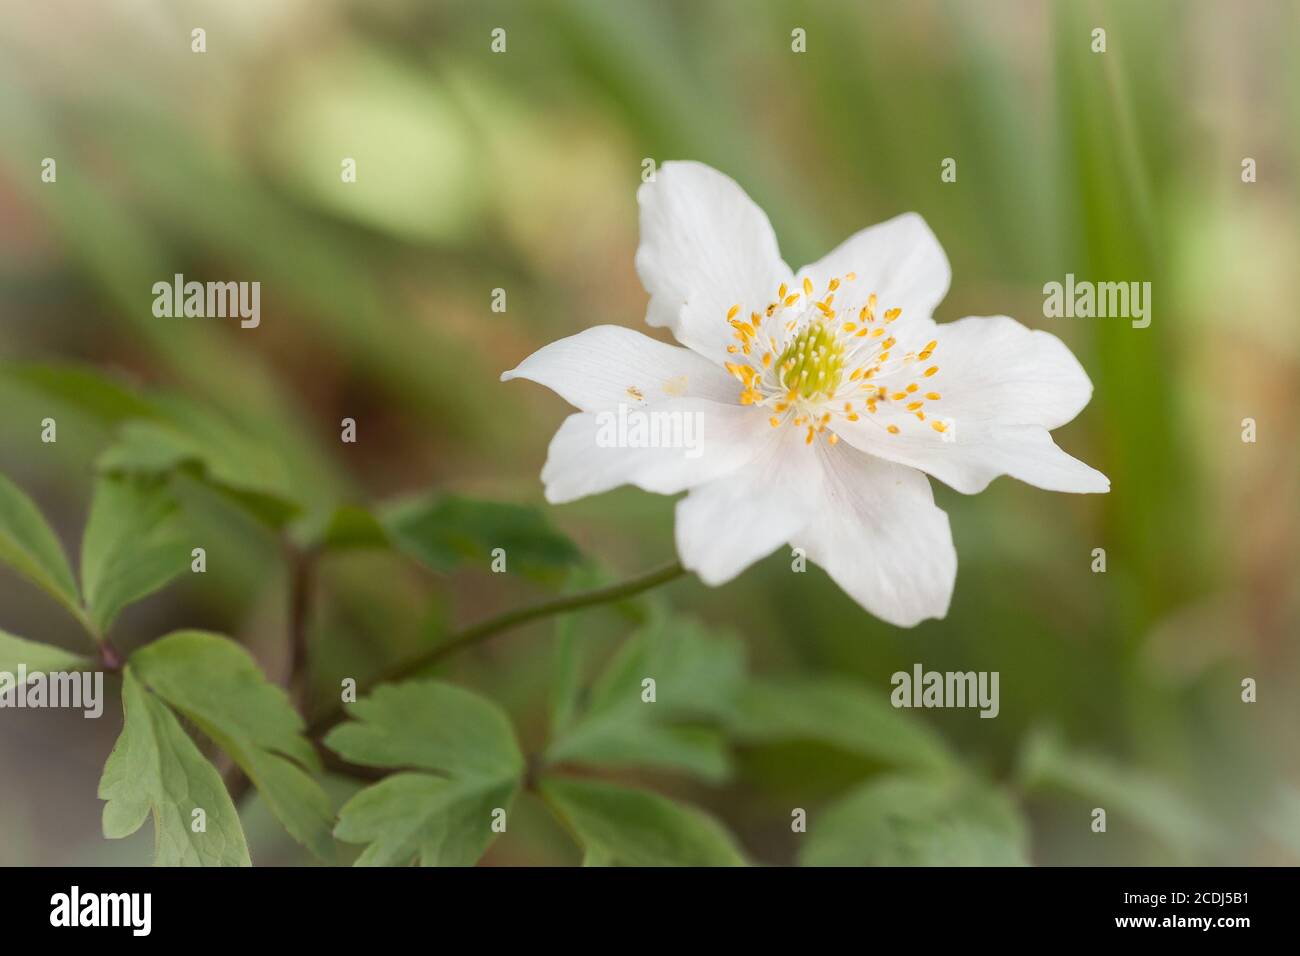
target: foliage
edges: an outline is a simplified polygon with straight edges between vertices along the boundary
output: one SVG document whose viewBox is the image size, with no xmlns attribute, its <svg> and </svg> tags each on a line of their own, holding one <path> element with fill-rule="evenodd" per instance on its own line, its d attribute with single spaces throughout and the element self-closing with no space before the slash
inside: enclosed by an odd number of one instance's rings
<svg viewBox="0 0 1300 956">
<path fill-rule="evenodd" d="M 489 54 L 480 11 L 336 0 L 249 20 L 252 5 L 213 5 L 201 73 L 181 67 L 173 28 L 123 29 L 113 5 L 85 5 L 84 26 L 113 37 L 112 70 L 85 56 L 50 56 L 47 17 L 8 23 L 0 47 L 5 268 L 0 271 L 0 672 L 106 671 L 104 835 L 141 830 L 152 814 L 158 862 L 1292 863 L 1300 858 L 1295 787 L 1283 782 L 1296 721 L 1294 635 L 1299 632 L 1294 442 L 1284 412 L 1296 403 L 1293 8 L 1266 4 L 1244 19 L 1208 4 L 797 4 L 808 54 L 791 53 L 789 5 L 770 1 L 494 3 L 510 53 Z M 770 214 L 791 266 L 807 262 L 858 228 L 915 209 L 931 224 L 953 261 L 953 286 L 935 318 L 1002 311 L 1061 336 L 1087 369 L 1096 389 L 1061 441 L 1113 479 L 1108 496 L 1059 501 L 999 480 L 977 502 L 935 487 L 962 556 L 947 619 L 905 633 L 863 617 L 818 571 L 790 574 L 777 554 L 721 589 L 672 584 L 662 605 L 639 597 L 567 614 L 428 660 L 495 611 L 582 594 L 672 554 L 672 500 L 619 492 L 561 508 L 535 508 L 536 478 L 564 403 L 496 382 L 530 350 L 600 321 L 640 327 L 646 297 L 635 279 L 635 193 L 647 160 L 700 159 L 730 173 Z M 62 857 L 137 864 L 141 841 L 100 841 L 97 828 L 43 814 L 48 766 L 0 779 L 0 798 L 14 819 L 32 823 L 0 841 L 0 863 Z M 891 708 L 884 691 L 893 671 L 996 669 L 1003 674 L 999 719 Z M 263 282 L 263 325 L 156 317 L 149 312 L 150 286 L 173 275 Z M 1152 280 L 1155 319 L 1146 330 L 1115 320 L 1046 319 L 1043 282 Z M 434 740 L 456 713 L 494 729 L 493 763 L 399 747 Z M 68 752 L 81 721 L 44 721 L 29 742 L 52 757 Z M 417 719 L 379 746 L 387 701 L 407 701 Z M 360 682 L 336 729 L 341 679 Z M 1094 19 L 1109 31 L 1110 51 L 1088 48 Z M 1088 830 L 1091 809 L 1104 806 L 1111 835 Z M 357 444 L 340 444 L 341 417 L 356 417 Z M 339 181 L 338 157 L 357 158 L 355 183 Z M 39 157 L 58 157 L 57 183 L 37 174 Z M 1242 418 L 1259 419 L 1258 443 L 1243 444 Z M 371 679 L 412 663 L 419 679 Z M 1243 182 L 1239 163 L 1259 159 L 1259 182 Z M 790 811 L 807 809 L 807 833 L 791 833 Z M 489 292 L 509 291 L 508 312 L 491 312 Z M 1259 680 L 1259 703 L 1243 704 L 1245 677 Z M 39 423 L 58 420 L 58 442 L 42 443 Z M 508 553 L 507 574 L 491 572 L 492 550 Z M 207 572 L 192 571 L 192 549 L 207 549 Z M 957 161 L 956 182 L 938 178 L 945 157 Z M 656 702 L 642 702 L 643 679 L 656 679 Z M 206 834 L 193 831 L 192 809 L 206 810 Z"/>
<path fill-rule="evenodd" d="M 383 777 L 352 795 L 337 812 L 319 782 L 323 767 L 287 694 L 266 679 L 250 653 L 225 636 L 193 630 L 173 632 L 136 648 L 121 669 L 125 723 L 100 783 L 106 837 L 127 837 L 153 816 L 159 865 L 246 865 L 251 861 L 236 807 L 218 772 L 182 721 L 230 758 L 251 782 L 287 833 L 326 863 L 338 858 L 337 842 L 362 845 L 357 865 L 472 865 L 506 832 L 519 794 L 540 800 L 574 840 L 586 865 L 744 865 L 749 856 L 720 820 L 698 807 L 650 789 L 585 776 L 641 769 L 721 785 L 734 774 L 732 751 L 810 741 L 851 754 L 879 770 L 816 811 L 798 861 L 806 865 L 1007 865 L 1028 861 L 1028 826 L 1016 801 L 958 758 L 940 736 L 872 691 L 845 678 L 770 678 L 750 675 L 742 642 L 653 602 L 640 615 L 641 623 L 594 674 L 586 675 L 578 631 L 561 618 L 550 738 L 528 758 L 505 710 L 481 694 L 439 679 L 380 684 L 353 704 L 321 743 L 350 766 L 378 770 Z M 81 549 L 79 588 L 56 537 L 30 498 L 8 480 L 0 482 L 5 503 L 1 558 L 72 611 L 105 653 L 108 633 L 124 608 L 156 592 L 187 571 L 193 532 L 176 482 L 193 479 L 216 487 L 229 506 L 321 555 L 367 549 L 408 557 L 444 574 L 466 564 L 483 567 L 501 544 L 523 573 L 551 583 L 568 566 L 574 582 L 587 587 L 603 578 L 581 564 L 578 549 L 530 508 L 447 495 L 372 507 L 340 502 L 286 529 L 284 517 L 303 508 L 259 480 L 246 481 L 199 439 L 187 438 L 183 455 L 144 429 L 164 407 L 78 370 L 76 381 L 98 381 L 97 392 L 118 396 L 109 429 L 117 436 L 101 456 Z M 1161 838 L 1201 840 L 1209 832 L 1197 813 L 1154 779 L 1063 750 L 1054 738 L 1039 736 L 1028 742 L 1019 776 L 1027 788 L 1058 787 L 1108 800 Z M 92 668 L 93 660 L 50 646 L 0 633 L 0 664 L 29 671 Z M 17 366 L 15 378 L 47 389 L 68 380 L 47 366 L 38 375 Z"/>
</svg>

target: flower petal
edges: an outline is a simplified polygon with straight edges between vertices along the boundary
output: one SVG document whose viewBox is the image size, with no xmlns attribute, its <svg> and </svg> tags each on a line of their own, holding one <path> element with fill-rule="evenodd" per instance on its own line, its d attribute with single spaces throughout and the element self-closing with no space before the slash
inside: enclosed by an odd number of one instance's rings
<svg viewBox="0 0 1300 956">
<path fill-rule="evenodd" d="M 1048 490 L 1083 493 L 1109 491 L 1107 477 L 1057 448 L 1047 431 L 1074 418 L 1091 397 L 1092 385 L 1076 359 L 1058 338 L 1046 332 L 1031 330 L 1006 316 L 972 317 L 922 330 L 910 330 L 910 341 L 901 336 L 895 350 L 922 351 L 928 359 L 876 380 L 892 395 L 902 394 L 912 382 L 916 389 L 904 399 L 880 402 L 876 413 L 862 414 L 858 422 L 836 422 L 835 429 L 846 441 L 867 453 L 926 471 L 962 493 L 979 493 L 996 477 L 1004 474 Z M 937 342 L 931 357 L 924 350 L 931 344 L 916 337 L 929 335 Z M 916 418 L 917 410 L 926 415 L 924 422 Z"/>
<path fill-rule="evenodd" d="M 1007 475 L 1045 490 L 1076 493 L 1104 493 L 1110 489 L 1107 477 L 1056 446 L 1047 430 L 1040 426 L 1024 425 L 1000 426 L 949 420 L 947 434 L 953 438 L 945 442 L 941 436 L 928 434 L 922 426 L 893 436 L 881 430 L 871 434 L 860 423 L 836 428 L 847 443 L 878 457 L 922 470 L 962 493 L 973 494 L 983 491 L 995 477 Z"/>
<path fill-rule="evenodd" d="M 818 452 L 825 472 L 821 504 L 811 524 L 793 540 L 805 550 L 808 558 L 826 570 L 830 577 L 861 606 L 881 619 L 901 627 L 910 627 L 928 618 L 942 618 L 947 612 L 955 581 L 957 559 L 946 514 L 935 505 L 926 475 L 912 469 L 875 458 L 840 443 L 832 447 L 819 441 Z"/>
<path fill-rule="evenodd" d="M 619 326 L 602 325 L 552 343 L 533 353 L 515 368 L 502 374 L 501 381 L 523 377 L 548 387 L 575 406 L 589 412 L 617 407 L 620 403 L 634 405 L 674 397 L 697 397 L 734 404 L 740 388 L 720 367 L 688 349 L 659 342 L 639 332 Z"/>
<path fill-rule="evenodd" d="M 771 430 L 752 459 L 735 473 L 692 489 L 677 505 L 675 533 L 677 549 L 684 566 L 697 574 L 704 583 L 714 587 L 725 583 L 786 542 L 806 526 L 817 506 L 821 477 L 821 464 L 813 449 L 806 447 L 802 430 L 786 427 Z"/>
<path fill-rule="evenodd" d="M 668 327 L 679 342 L 720 363 L 726 359 L 725 348 L 732 335 L 725 318 L 732 307 L 739 304 L 742 318 L 767 307 L 782 282 L 790 282 L 791 271 L 781 258 L 774 232 L 765 214 L 732 179 L 705 165 L 694 162 L 666 162 L 657 171 L 655 180 L 642 185 L 638 192 L 641 221 L 641 239 L 634 263 L 643 284 L 651 296 L 647 316 L 649 325 Z"/>
<path fill-rule="evenodd" d="M 563 503 L 628 484 L 661 494 L 673 494 L 734 472 L 752 458 L 768 423 L 754 408 L 693 399 L 671 399 L 635 408 L 570 414 L 551 441 L 542 475 L 548 502 Z M 650 428 L 657 429 L 660 447 L 649 447 Z"/>
<path fill-rule="evenodd" d="M 1036 424 L 1051 430 L 1070 422 L 1087 404 L 1094 388 L 1080 363 L 1061 340 L 1049 332 L 1030 329 L 1008 316 L 970 317 L 935 326 L 934 362 L 941 370 L 926 383 L 942 392 L 944 412 L 956 418 L 1011 424 Z"/>
<path fill-rule="evenodd" d="M 832 278 L 844 279 L 851 273 L 856 277 L 850 282 L 845 281 L 837 295 L 837 309 L 843 313 L 856 312 L 872 293 L 876 294 L 879 312 L 897 308 L 902 309 L 902 322 L 927 321 L 947 293 L 951 279 L 951 269 L 941 245 L 922 217 L 915 213 L 907 213 L 857 232 L 823 258 L 802 268 L 795 279 L 798 286 L 807 276 L 819 296 Z"/>
</svg>

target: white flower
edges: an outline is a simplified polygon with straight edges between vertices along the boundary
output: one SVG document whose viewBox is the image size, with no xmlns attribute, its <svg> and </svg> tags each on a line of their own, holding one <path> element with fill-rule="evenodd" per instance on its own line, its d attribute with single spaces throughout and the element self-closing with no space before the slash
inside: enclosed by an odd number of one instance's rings
<svg viewBox="0 0 1300 956">
<path fill-rule="evenodd" d="M 523 377 L 545 385 L 582 410 L 566 419 L 552 441 L 542 475 L 548 500 L 559 504 L 629 483 L 662 494 L 689 492 L 676 506 L 676 544 L 682 563 L 709 585 L 720 585 L 784 543 L 800 548 L 862 606 L 887 621 L 903 627 L 946 614 L 955 580 L 956 555 L 946 514 L 934 504 L 926 472 L 961 492 L 975 494 L 1003 473 L 1054 492 L 1105 492 L 1108 478 L 1057 448 L 1048 432 L 1074 418 L 1090 399 L 1092 385 L 1077 360 L 1058 338 L 999 315 L 935 324 L 931 313 L 948 290 L 951 269 L 937 240 L 920 216 L 908 213 L 855 234 L 828 255 L 794 274 L 781 258 L 769 220 L 733 180 L 701 163 L 669 162 L 638 193 L 642 230 L 636 268 L 650 296 L 647 322 L 667 328 L 685 348 L 665 344 L 626 328 L 606 325 L 557 341 L 533 354 L 501 379 Z M 597 440 L 620 405 L 658 414 L 690 413 L 702 424 L 702 453 Z"/>
</svg>

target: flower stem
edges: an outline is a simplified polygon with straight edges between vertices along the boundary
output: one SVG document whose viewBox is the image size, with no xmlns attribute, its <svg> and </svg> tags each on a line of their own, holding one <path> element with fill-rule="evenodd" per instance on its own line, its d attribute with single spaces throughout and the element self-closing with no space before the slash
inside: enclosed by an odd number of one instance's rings
<svg viewBox="0 0 1300 956">
<path fill-rule="evenodd" d="M 553 599 L 503 613 L 472 626 L 418 657 L 391 668 L 357 689 L 364 693 L 383 683 L 399 681 L 409 678 L 453 655 L 505 631 L 535 620 L 620 600 L 643 592 L 670 581 L 685 573 L 683 566 L 676 562 L 619 583 Z M 311 722 L 307 732 L 312 738 L 320 735 L 341 721 L 344 715 L 340 705 Z"/>
<path fill-rule="evenodd" d="M 289 579 L 288 613 L 289 623 L 289 669 L 286 684 L 292 702 L 299 713 L 305 713 L 310 699 L 310 667 L 308 641 L 308 630 L 314 582 L 315 551 L 300 551 L 290 546 L 287 553 Z"/>
<path fill-rule="evenodd" d="M 299 550 L 291 544 L 287 544 L 284 551 L 289 585 L 287 603 L 289 665 L 284 684 L 292 704 L 299 713 L 305 713 L 310 699 L 310 676 L 308 650 L 308 628 L 314 589 L 314 564 L 317 554 L 315 550 Z M 230 764 L 223 776 L 233 802 L 238 805 L 251 787 L 251 781 L 237 764 Z"/>
</svg>

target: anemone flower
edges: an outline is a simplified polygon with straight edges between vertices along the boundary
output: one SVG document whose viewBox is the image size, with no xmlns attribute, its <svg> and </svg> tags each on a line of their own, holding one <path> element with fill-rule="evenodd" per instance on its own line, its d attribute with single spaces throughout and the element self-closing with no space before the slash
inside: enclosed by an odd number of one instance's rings
<svg viewBox="0 0 1300 956">
<path fill-rule="evenodd" d="M 1087 405 L 1093 386 L 1077 360 L 1059 339 L 1003 316 L 967 318 L 937 325 L 931 314 L 948 289 L 951 269 L 939 243 L 920 215 L 909 213 L 857 232 L 823 258 L 795 273 L 783 262 L 769 219 L 732 179 L 701 163 L 669 162 L 639 190 L 641 237 L 635 267 L 650 297 L 646 322 L 670 330 L 679 347 L 622 327 L 600 325 L 543 347 L 501 378 L 525 378 L 546 386 L 581 410 L 565 419 L 552 441 L 542 474 L 547 500 L 559 504 L 627 484 L 661 494 L 688 493 L 676 504 L 676 544 L 682 565 L 710 585 L 721 585 L 784 543 L 800 550 L 871 614 L 903 627 L 946 614 L 955 582 L 956 555 L 947 516 L 934 502 L 927 474 L 964 493 L 977 493 L 1002 474 L 1054 492 L 1107 492 L 1108 478 L 1057 447 L 1048 432 L 1072 420 Z"/>
</svg>

